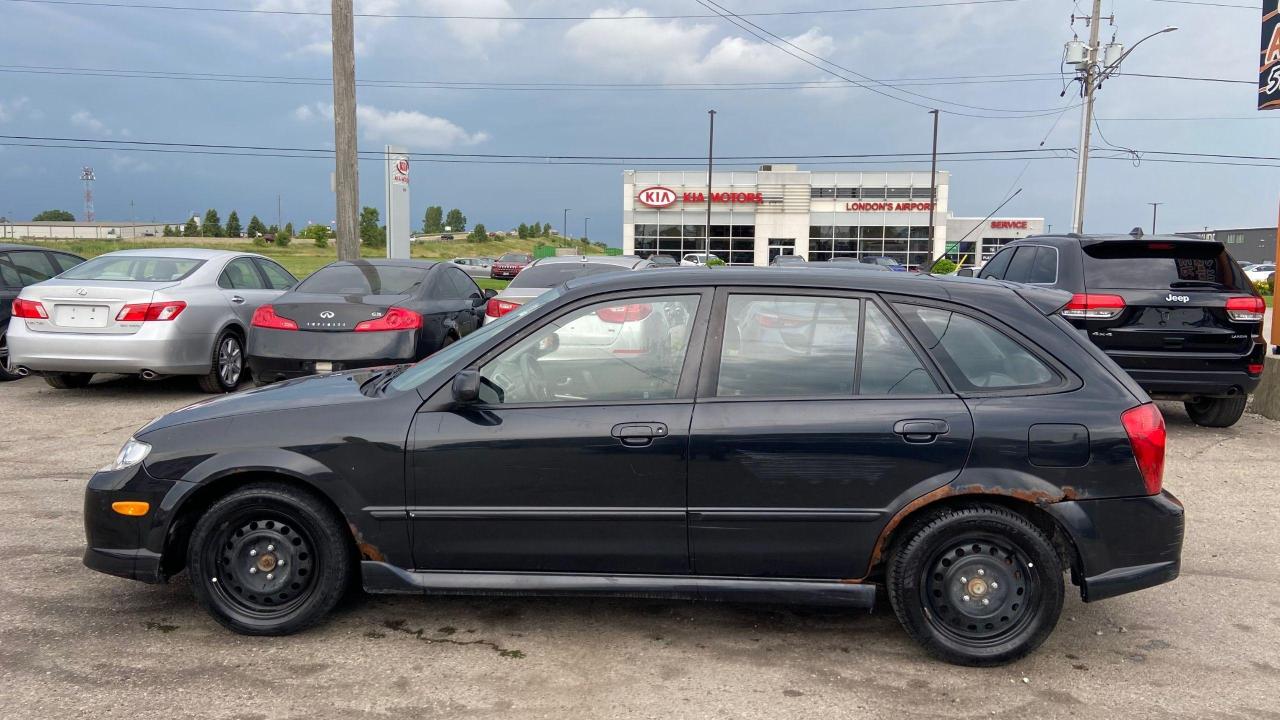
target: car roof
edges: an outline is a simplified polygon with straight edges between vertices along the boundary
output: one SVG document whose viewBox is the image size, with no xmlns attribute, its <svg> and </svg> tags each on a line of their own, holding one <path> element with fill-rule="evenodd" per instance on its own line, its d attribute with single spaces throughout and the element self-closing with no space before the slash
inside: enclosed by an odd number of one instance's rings
<svg viewBox="0 0 1280 720">
<path fill-rule="evenodd" d="M 248 255 L 259 257 L 265 257 L 254 253 L 250 253 L 228 250 L 220 250 L 204 248 L 155 248 L 120 250 L 104 254 L 111 256 L 136 256 L 193 259 L 206 260 L 235 257 Z"/>
<path fill-rule="evenodd" d="M 633 255 L 619 255 L 615 256 L 595 255 L 564 255 L 560 256 L 551 256 L 535 260 L 530 267 L 551 264 L 575 263 L 580 264 L 601 264 L 616 265 L 626 267 L 632 267 L 647 260 Z"/>
<path fill-rule="evenodd" d="M 356 265 L 389 266 L 387 267 L 413 267 L 427 269 L 440 263 L 433 260 L 409 259 L 374 258 L 363 258 L 358 260 L 341 260 L 333 262 L 324 267 Z"/>
<path fill-rule="evenodd" d="M 1027 244 L 1027 241 L 1054 241 L 1062 243 L 1077 243 L 1081 246 L 1087 246 L 1109 242 L 1171 242 L 1185 244 L 1221 245 L 1221 241 L 1188 235 L 1148 235 L 1128 233 L 1124 234 L 1090 234 L 1086 235 L 1072 234 L 1051 234 L 1032 235 L 1012 241 L 1008 244 Z"/>
</svg>

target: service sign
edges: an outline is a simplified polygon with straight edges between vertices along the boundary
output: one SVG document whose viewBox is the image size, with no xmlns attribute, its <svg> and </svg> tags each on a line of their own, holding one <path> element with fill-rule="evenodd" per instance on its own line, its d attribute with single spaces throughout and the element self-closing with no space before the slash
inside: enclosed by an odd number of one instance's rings
<svg viewBox="0 0 1280 720">
<path fill-rule="evenodd" d="M 1258 110 L 1280 109 L 1280 0 L 1264 0 L 1262 4 L 1261 43 L 1259 70 Z"/>
</svg>

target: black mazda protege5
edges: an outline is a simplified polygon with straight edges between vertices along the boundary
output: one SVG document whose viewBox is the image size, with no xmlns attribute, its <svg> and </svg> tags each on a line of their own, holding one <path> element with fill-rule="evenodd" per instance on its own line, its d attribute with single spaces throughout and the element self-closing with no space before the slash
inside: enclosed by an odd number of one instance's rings
<svg viewBox="0 0 1280 720">
<path fill-rule="evenodd" d="M 1019 658 L 1042 644 L 1060 617 L 1067 573 L 1087 602 L 1170 582 L 1179 572 L 1184 509 L 1163 487 L 1164 419 L 1141 388 L 1059 315 L 1070 293 L 970 278 L 784 269 L 667 270 L 599 275 L 563 284 L 414 365 L 345 372 L 281 383 L 192 405 L 155 420 L 130 438 L 113 464 L 93 476 L 86 492 L 87 565 L 102 572 L 159 583 L 187 568 L 197 601 L 226 627 L 248 635 L 296 633 L 324 618 L 356 577 L 369 592 L 608 594 L 803 603 L 870 609 L 881 585 L 906 631 L 935 656 L 954 663 L 992 665 Z"/>
</svg>

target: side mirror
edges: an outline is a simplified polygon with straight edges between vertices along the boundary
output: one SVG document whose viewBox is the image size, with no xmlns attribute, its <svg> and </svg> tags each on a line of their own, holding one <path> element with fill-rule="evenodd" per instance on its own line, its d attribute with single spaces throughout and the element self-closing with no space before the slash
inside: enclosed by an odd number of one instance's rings
<svg viewBox="0 0 1280 720">
<path fill-rule="evenodd" d="M 483 290 L 483 296 L 486 300 L 490 299 L 494 297 L 498 294 L 497 291 L 491 288 Z"/>
<path fill-rule="evenodd" d="M 463 370 L 456 374 L 452 383 L 452 393 L 455 401 L 459 403 L 471 403 L 478 400 L 481 383 L 481 374 L 476 370 Z"/>
<path fill-rule="evenodd" d="M 961 268 L 955 273 L 959 277 L 965 277 L 970 278 L 974 277 L 974 272 L 972 268 Z"/>
</svg>

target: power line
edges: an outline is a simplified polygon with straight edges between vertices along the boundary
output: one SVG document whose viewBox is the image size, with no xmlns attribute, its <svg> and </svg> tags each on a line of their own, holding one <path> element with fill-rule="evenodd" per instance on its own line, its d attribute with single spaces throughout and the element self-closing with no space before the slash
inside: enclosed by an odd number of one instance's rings
<svg viewBox="0 0 1280 720">
<path fill-rule="evenodd" d="M 697 19 L 719 17 L 713 14 L 695 14 L 584 16 L 551 15 L 531 16 L 415 14 L 409 13 L 357 13 L 354 17 L 401 19 L 507 21 L 607 21 Z M 329 16 L 330 12 L 316 11 L 214 7 L 124 2 L 91 2 L 84 0 L 3 0 L 4 2 L 103 8 L 239 14 L 298 16 Z M 917 9 L 930 9 L 1020 2 L 1024 0 L 940 0 L 931 2 L 848 8 L 754 12 L 741 14 L 745 16 L 806 16 Z"/>
<path fill-rule="evenodd" d="M 1216 7 L 1236 9 L 1261 10 L 1261 6 L 1255 5 L 1232 4 L 1217 2 L 1210 2 L 1202 0 L 1151 0 L 1149 1 L 1170 4 Z"/>
</svg>

